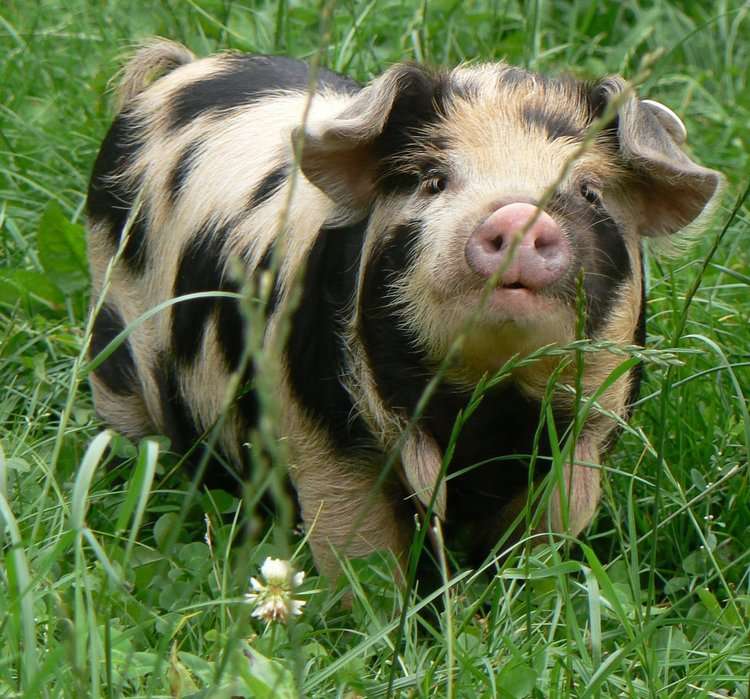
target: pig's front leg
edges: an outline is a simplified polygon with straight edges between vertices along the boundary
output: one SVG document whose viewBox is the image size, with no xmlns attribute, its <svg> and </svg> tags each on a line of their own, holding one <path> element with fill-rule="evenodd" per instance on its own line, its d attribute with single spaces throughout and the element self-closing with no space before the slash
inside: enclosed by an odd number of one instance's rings
<svg viewBox="0 0 750 699">
<path fill-rule="evenodd" d="M 601 494 L 599 452 L 590 439 L 583 436 L 576 445 L 573 463 L 566 463 L 563 469 L 563 482 L 555 485 L 551 494 L 546 511 L 538 527 L 538 531 L 551 531 L 568 533 L 574 536 L 578 535 L 592 519 L 597 509 Z M 561 496 L 567 504 L 567 527 L 563 519 L 563 503 Z"/>
<path fill-rule="evenodd" d="M 333 455 L 320 456 L 297 463 L 291 470 L 315 562 L 319 572 L 335 582 L 340 572 L 339 556 L 350 558 L 364 557 L 376 551 L 390 551 L 404 571 L 412 532 L 413 510 L 404 500 L 401 485 L 387 482 L 378 486 L 378 470 L 373 465 L 338 461 Z"/>
</svg>

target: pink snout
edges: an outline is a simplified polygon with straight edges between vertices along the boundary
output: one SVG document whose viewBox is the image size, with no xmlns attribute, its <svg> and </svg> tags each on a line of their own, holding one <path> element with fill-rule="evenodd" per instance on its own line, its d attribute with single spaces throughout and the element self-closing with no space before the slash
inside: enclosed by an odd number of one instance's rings
<svg viewBox="0 0 750 699">
<path fill-rule="evenodd" d="M 484 220 L 472 233 L 465 247 L 465 257 L 472 271 L 486 279 L 502 270 L 498 282 L 499 287 L 526 288 L 533 291 L 543 289 L 561 278 L 570 265 L 571 257 L 570 245 L 560 227 L 550 215 L 530 203 L 515 202 L 500 207 Z M 513 243 L 536 214 L 536 219 L 521 236 L 512 255 Z"/>
</svg>

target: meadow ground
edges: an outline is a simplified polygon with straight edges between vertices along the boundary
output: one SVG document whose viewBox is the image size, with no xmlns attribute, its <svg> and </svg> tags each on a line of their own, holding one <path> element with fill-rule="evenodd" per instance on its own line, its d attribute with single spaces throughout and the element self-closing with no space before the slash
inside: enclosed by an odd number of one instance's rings
<svg viewBox="0 0 750 699">
<path fill-rule="evenodd" d="M 120 0 L 6 0 L 0 8 L 0 531 L 0 697 L 31 697 L 394 697 L 749 697 L 750 690 L 750 423 L 746 394 L 750 376 L 750 210 L 746 202 L 731 213 L 750 179 L 750 5 L 737 0 L 501 1 L 496 2 L 355 0 L 324 4 L 286 1 L 176 0 L 150 3 Z M 577 543 L 526 547 L 480 574 L 463 572 L 437 592 L 441 603 L 432 614 L 417 613 L 426 600 L 412 595 L 404 606 L 379 560 L 354 563 L 346 572 L 355 597 L 350 611 L 339 605 L 340 591 L 324 591 L 299 536 L 285 526 L 241 528 L 251 505 L 221 492 L 196 491 L 156 440 L 136 445 L 109 434 L 94 415 L 82 357 L 88 299 L 82 214 L 89 170 L 113 110 L 108 84 L 130 44 L 156 34 L 182 41 L 200 55 L 227 47 L 308 57 L 320 50 L 324 64 L 365 81 L 391 62 L 407 58 L 441 64 L 501 58 L 539 70 L 593 76 L 616 72 L 632 78 L 649 66 L 640 91 L 670 105 L 684 118 L 698 160 L 727 174 L 729 185 L 724 209 L 688 255 L 650 261 L 646 381 L 632 422 L 605 464 L 605 492 L 600 515 Z M 309 573 L 301 589 L 308 604 L 295 625 L 267 625 L 251 617 L 243 596 L 266 556 L 292 556 L 297 567 Z"/>
</svg>

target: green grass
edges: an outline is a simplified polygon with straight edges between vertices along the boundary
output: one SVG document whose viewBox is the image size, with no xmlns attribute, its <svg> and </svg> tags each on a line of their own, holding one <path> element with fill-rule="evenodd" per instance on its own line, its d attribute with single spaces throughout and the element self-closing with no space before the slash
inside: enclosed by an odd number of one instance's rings
<svg viewBox="0 0 750 699">
<path fill-rule="evenodd" d="M 0 8 L 0 476 L 0 696 L 36 697 L 211 696 L 293 697 L 743 697 L 750 695 L 750 422 L 746 395 L 750 380 L 750 211 L 747 202 L 730 216 L 750 177 L 750 6 L 737 0 L 491 2 L 359 0 L 318 5 L 303 2 L 8 0 Z M 695 157 L 729 176 L 727 205 L 690 254 L 650 264 L 649 357 L 639 408 L 605 466 L 605 495 L 599 516 L 577 544 L 524 550 L 479 575 L 462 570 L 439 592 L 442 612 L 417 614 L 429 600 L 414 596 L 404 607 L 386 569 L 376 558 L 346 567 L 354 598 L 351 611 L 339 605 L 340 591 L 325 591 L 298 536 L 279 527 L 267 532 L 242 503 L 222 492 L 195 492 L 157 440 L 131 445 L 98 423 L 81 369 L 88 299 L 81 221 L 88 173 L 113 110 L 108 85 L 129 45 L 154 33 L 183 41 L 200 55 L 225 47 L 309 57 L 321 49 L 324 63 L 366 81 L 391 62 L 407 58 L 446 64 L 477 58 L 507 60 L 541 70 L 636 76 L 645 60 L 653 65 L 641 92 L 665 102 L 684 117 Z M 295 564 L 307 571 L 305 613 L 294 626 L 266 626 L 252 618 L 241 598 L 266 555 L 286 557 L 298 548 Z"/>
</svg>

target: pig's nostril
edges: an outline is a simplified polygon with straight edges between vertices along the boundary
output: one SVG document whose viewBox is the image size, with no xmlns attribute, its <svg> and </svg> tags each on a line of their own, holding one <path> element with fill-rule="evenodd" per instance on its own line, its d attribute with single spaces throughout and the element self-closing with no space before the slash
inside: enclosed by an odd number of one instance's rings
<svg viewBox="0 0 750 699">
<path fill-rule="evenodd" d="M 552 248 L 558 245 L 559 240 L 556 236 L 550 235 L 546 235 L 542 234 L 537 236 L 534 240 L 534 247 L 536 250 L 543 251 L 548 248 Z"/>
<path fill-rule="evenodd" d="M 497 253 L 503 250 L 505 246 L 505 241 L 504 236 L 500 235 L 485 237 L 483 248 L 490 254 Z"/>
<path fill-rule="evenodd" d="M 543 232 L 534 238 L 533 245 L 535 252 L 543 258 L 547 259 L 556 257 L 560 254 L 563 247 L 563 242 L 560 235 L 553 231 L 548 232 Z"/>
</svg>

